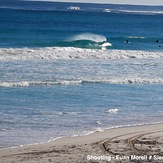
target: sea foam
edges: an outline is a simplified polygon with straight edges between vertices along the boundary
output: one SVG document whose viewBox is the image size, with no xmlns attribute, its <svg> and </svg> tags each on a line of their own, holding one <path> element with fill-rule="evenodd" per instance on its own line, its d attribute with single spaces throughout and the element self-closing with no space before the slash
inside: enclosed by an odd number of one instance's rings
<svg viewBox="0 0 163 163">
<path fill-rule="evenodd" d="M 154 52 L 146 51 L 126 50 L 106 50 L 106 51 L 94 49 L 87 49 L 68 47 L 47 47 L 45 48 L 1 48 L 0 51 L 0 59 L 1 61 L 8 60 L 33 60 L 48 59 L 46 60 L 53 59 L 126 59 L 133 58 L 131 59 L 138 58 L 163 58 L 163 52 L 159 51 Z"/>
<path fill-rule="evenodd" d="M 161 78 L 154 78 L 156 79 L 146 78 L 143 79 L 139 78 L 120 78 L 114 79 L 116 78 L 112 78 L 110 79 L 93 80 L 89 79 L 91 80 L 69 80 L 51 81 L 27 81 L 9 82 L 5 82 L 1 81 L 0 83 L 0 87 L 21 87 L 38 86 L 45 86 L 62 85 L 76 85 L 83 84 L 100 83 L 117 84 L 163 84 L 163 79 Z M 112 110 L 107 111 L 110 112 L 112 112 Z"/>
</svg>

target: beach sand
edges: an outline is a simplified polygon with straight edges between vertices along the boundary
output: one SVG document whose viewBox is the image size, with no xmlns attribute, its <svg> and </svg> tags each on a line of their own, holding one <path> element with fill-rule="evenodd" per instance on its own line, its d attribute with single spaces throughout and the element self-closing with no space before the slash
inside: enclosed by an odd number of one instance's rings
<svg viewBox="0 0 163 163">
<path fill-rule="evenodd" d="M 57 163 L 78 163 L 97 162 L 101 163 L 112 162 L 163 162 L 163 124 L 156 124 L 154 125 L 149 125 L 130 127 L 110 129 L 103 132 L 96 132 L 92 134 L 86 136 L 82 136 L 67 138 L 63 138 L 52 141 L 47 143 L 43 143 L 35 145 L 26 145 L 22 147 L 10 148 L 0 150 L 0 163 L 46 163 L 50 162 Z"/>
</svg>

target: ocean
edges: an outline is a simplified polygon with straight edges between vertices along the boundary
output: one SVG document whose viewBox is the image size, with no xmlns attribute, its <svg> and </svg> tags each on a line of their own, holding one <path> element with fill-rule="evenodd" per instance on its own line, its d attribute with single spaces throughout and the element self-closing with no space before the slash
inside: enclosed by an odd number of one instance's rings
<svg viewBox="0 0 163 163">
<path fill-rule="evenodd" d="M 102 131 L 106 129 L 120 127 L 159 123 L 163 123 L 163 12 L 163 6 L 142 6 L 103 4 L 69 3 L 8 0 L 0 0 L 0 148 L 4 148 L 50 141 L 62 137 L 81 135 L 85 135 L 97 131 Z"/>
</svg>

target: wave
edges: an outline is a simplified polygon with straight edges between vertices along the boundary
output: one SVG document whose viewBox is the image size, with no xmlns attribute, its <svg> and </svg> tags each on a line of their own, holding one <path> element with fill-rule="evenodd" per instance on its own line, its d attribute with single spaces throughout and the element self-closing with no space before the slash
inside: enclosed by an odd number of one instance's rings
<svg viewBox="0 0 163 163">
<path fill-rule="evenodd" d="M 80 10 L 80 7 L 76 6 L 71 6 L 66 9 L 70 10 Z"/>
<path fill-rule="evenodd" d="M 103 12 L 109 12 L 109 13 L 113 10 L 109 9 L 104 9 Z"/>
<path fill-rule="evenodd" d="M 163 14 L 163 11 L 152 11 L 146 10 L 148 11 L 134 10 L 115 10 L 115 12 L 128 13 L 142 14 L 148 15 L 159 14 Z"/>
<path fill-rule="evenodd" d="M 127 36 L 127 38 L 136 39 L 145 39 L 145 37 L 141 36 Z"/>
<path fill-rule="evenodd" d="M 69 85 L 73 84 L 71 85 L 80 84 L 83 82 L 81 81 L 68 81 L 64 80 L 66 81 L 44 81 L 46 82 L 38 81 L 29 81 L 13 82 L 0 82 L 0 87 L 21 87 L 36 86 L 43 86 L 58 85 Z"/>
<path fill-rule="evenodd" d="M 75 39 L 75 41 L 78 40 L 89 40 L 93 41 L 97 43 L 104 42 L 108 41 L 107 40 L 105 36 L 96 34 L 88 33 L 82 33 L 84 34 L 80 34 L 72 37 L 69 39 L 74 41 Z"/>
<path fill-rule="evenodd" d="M 109 110 L 105 112 L 107 113 L 114 113 L 114 114 L 118 112 L 119 110 L 116 108 L 112 108 L 114 109 L 109 109 Z"/>
<path fill-rule="evenodd" d="M 69 38 L 65 41 L 59 44 L 63 44 L 63 46 L 72 47 L 84 48 L 95 49 L 103 49 L 109 46 L 112 46 L 112 44 L 107 42 L 107 38 L 105 36 L 96 34 L 88 33 L 81 33 L 83 34 L 76 35 L 70 38 Z"/>
<path fill-rule="evenodd" d="M 104 11 L 102 12 L 116 13 L 129 13 L 133 14 L 131 13 L 136 14 L 150 15 L 159 14 L 163 14 L 163 11 L 159 10 L 155 11 L 157 10 L 129 10 L 125 9 L 127 10 L 123 9 L 118 10 L 120 9 L 110 9 L 106 8 L 102 10 Z"/>
<path fill-rule="evenodd" d="M 101 44 L 95 42 L 90 40 L 75 40 L 73 41 L 66 41 L 60 42 L 60 45 L 63 45 L 63 47 L 74 47 L 79 48 L 94 49 L 101 49 Z"/>
<path fill-rule="evenodd" d="M 54 81 L 29 81 L 11 82 L 5 82 L 1 81 L 0 83 L 0 87 L 21 87 L 38 86 L 45 86 L 62 85 L 71 85 L 88 84 L 96 84 L 100 83 L 113 84 L 163 84 L 163 79 L 161 78 L 147 79 L 149 78 L 128 78 L 122 79 L 124 78 L 121 78 L 117 79 L 110 79 L 92 80 L 91 79 L 85 80 L 72 80 Z M 118 111 L 116 110 L 110 110 L 107 112 Z"/>
<path fill-rule="evenodd" d="M 47 59 L 45 60 L 54 59 L 116 59 L 143 58 L 163 58 L 163 52 L 159 51 L 153 52 L 148 51 L 128 50 L 106 50 L 106 51 L 95 49 L 88 49 L 69 47 L 47 47 L 45 48 L 0 48 L 0 61 L 19 60 L 36 60 Z"/>
</svg>

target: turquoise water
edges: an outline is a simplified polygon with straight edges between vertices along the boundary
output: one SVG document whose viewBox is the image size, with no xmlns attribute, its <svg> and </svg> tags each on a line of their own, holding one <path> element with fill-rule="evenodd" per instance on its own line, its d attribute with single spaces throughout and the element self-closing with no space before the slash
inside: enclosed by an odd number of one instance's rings
<svg viewBox="0 0 163 163">
<path fill-rule="evenodd" d="M 43 142 L 66 136 L 83 135 L 96 131 L 101 131 L 108 128 L 124 126 L 136 125 L 162 122 L 163 112 L 163 53 L 162 49 L 163 41 L 163 7 L 115 5 L 83 4 L 41 2 L 25 2 L 6 0 L 8 1 L 0 1 L 0 110 L 0 148 Z M 126 44 L 126 38 L 130 43 Z M 155 40 L 159 40 L 158 44 Z"/>
</svg>

